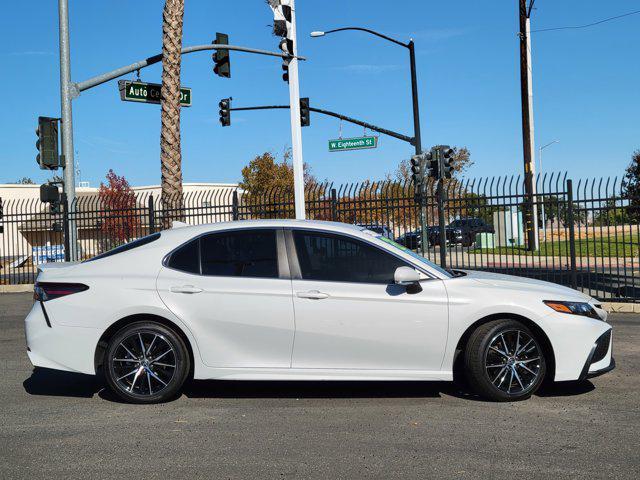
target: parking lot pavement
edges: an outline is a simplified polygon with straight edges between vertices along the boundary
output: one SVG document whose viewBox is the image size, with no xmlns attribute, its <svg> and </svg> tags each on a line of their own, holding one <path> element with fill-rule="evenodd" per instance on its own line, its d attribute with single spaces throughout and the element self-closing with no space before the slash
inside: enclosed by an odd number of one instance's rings
<svg viewBox="0 0 640 480">
<path fill-rule="evenodd" d="M 385 478 L 638 478 L 640 467 L 640 315 L 612 315 L 617 370 L 582 384 L 558 385 L 524 402 L 508 404 L 491 403 L 468 397 L 448 383 L 392 383 L 194 382 L 180 399 L 164 405 L 134 406 L 115 402 L 93 377 L 32 369 L 26 355 L 22 321 L 32 303 L 29 294 L 0 294 L 0 478 L 103 478 L 111 476 L 134 478 L 320 478 L 325 479 Z"/>
</svg>

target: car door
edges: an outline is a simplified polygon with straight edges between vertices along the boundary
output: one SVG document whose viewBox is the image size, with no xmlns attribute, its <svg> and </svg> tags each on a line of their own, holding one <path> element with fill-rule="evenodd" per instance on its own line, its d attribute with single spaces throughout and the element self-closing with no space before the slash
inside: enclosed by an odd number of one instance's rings
<svg viewBox="0 0 640 480">
<path fill-rule="evenodd" d="M 294 328 L 291 284 L 286 257 L 282 229 L 257 229 L 253 228 L 213 232 L 196 238 L 174 251 L 168 258 L 157 279 L 157 288 L 162 299 L 169 309 L 189 326 L 196 338 L 204 364 L 213 367 L 290 367 Z"/>
<path fill-rule="evenodd" d="M 432 279 L 421 282 L 422 292 L 408 293 L 407 288 L 393 283 L 395 268 L 409 265 L 405 260 L 369 242 L 348 235 L 314 230 L 294 229 L 286 232 L 292 272 L 296 326 L 292 363 L 292 368 L 315 369 L 327 368 L 336 369 L 415 370 L 440 371 L 445 348 L 448 325 L 448 310 L 446 290 L 441 279 Z"/>
</svg>

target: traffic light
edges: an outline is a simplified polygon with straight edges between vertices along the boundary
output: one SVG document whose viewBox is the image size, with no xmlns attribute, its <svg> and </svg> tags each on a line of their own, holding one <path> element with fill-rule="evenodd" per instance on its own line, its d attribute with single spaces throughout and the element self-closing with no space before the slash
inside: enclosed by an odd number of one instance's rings
<svg viewBox="0 0 640 480">
<path fill-rule="evenodd" d="M 424 174 L 423 167 L 423 155 L 415 155 L 411 157 L 410 164 L 411 162 L 412 179 L 416 187 L 422 183 Z"/>
<path fill-rule="evenodd" d="M 53 184 L 42 184 L 40 187 L 40 198 L 41 202 L 50 204 L 50 212 L 56 214 L 61 212 L 61 196 L 57 186 Z"/>
<path fill-rule="evenodd" d="M 293 41 L 285 38 L 283 38 L 279 45 L 280 50 L 284 53 L 289 55 L 293 55 Z M 290 58 L 283 58 L 282 68 L 283 72 L 282 78 L 285 82 L 289 83 L 289 68 Z"/>
<path fill-rule="evenodd" d="M 428 176 L 435 179 L 440 179 L 440 164 L 437 152 L 436 147 L 433 147 L 430 151 L 425 154 L 427 160 L 427 164 Z"/>
<path fill-rule="evenodd" d="M 231 98 L 222 99 L 219 103 L 219 109 L 220 107 L 219 114 L 220 116 L 219 121 L 223 127 L 232 125 L 231 124 L 230 112 L 231 106 Z"/>
<path fill-rule="evenodd" d="M 419 154 L 411 157 L 410 163 L 411 163 L 412 178 L 414 185 L 414 198 L 415 202 L 421 204 L 423 200 L 425 173 L 425 154 Z"/>
<path fill-rule="evenodd" d="M 225 49 L 217 49 L 213 55 L 212 53 L 212 58 L 215 64 L 213 70 L 216 75 L 226 78 L 230 78 L 230 57 L 229 50 Z M 228 45 L 229 41 L 229 38 L 227 34 L 220 33 L 216 33 L 216 37 L 215 44 L 222 45 L 220 44 Z"/>
<path fill-rule="evenodd" d="M 452 164 L 453 160 L 454 150 L 448 146 L 444 145 L 439 147 L 439 157 L 441 161 L 441 173 L 443 178 L 451 178 L 453 173 L 454 168 Z"/>
<path fill-rule="evenodd" d="M 280 50 L 290 58 L 283 57 L 282 69 L 283 73 L 282 77 L 285 82 L 289 82 L 289 64 L 291 59 L 294 55 L 294 44 L 291 35 L 292 30 L 291 25 L 292 15 L 292 11 L 289 0 L 266 0 L 272 10 L 274 15 L 273 34 L 281 38 L 279 45 Z"/>
<path fill-rule="evenodd" d="M 310 126 L 310 119 L 309 100 L 308 96 L 300 99 L 300 121 L 302 127 Z"/>
<path fill-rule="evenodd" d="M 58 119 L 47 117 L 38 117 L 38 126 L 36 130 L 37 139 L 36 146 L 38 153 L 36 160 L 41 169 L 45 169 L 54 170 L 59 168 L 60 164 L 60 157 L 58 147 Z"/>
</svg>

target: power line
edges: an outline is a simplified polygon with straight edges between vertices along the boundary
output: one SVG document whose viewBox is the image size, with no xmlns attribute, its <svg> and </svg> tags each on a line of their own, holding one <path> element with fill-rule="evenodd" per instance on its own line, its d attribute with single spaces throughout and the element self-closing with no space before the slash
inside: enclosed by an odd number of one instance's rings
<svg viewBox="0 0 640 480">
<path fill-rule="evenodd" d="M 636 11 L 630 12 L 617 16 L 611 17 L 588 24 L 576 26 L 568 26 L 549 28 L 544 29 L 532 30 L 530 33 L 541 32 L 570 29 L 580 29 L 589 27 L 597 25 L 617 19 L 633 15 L 640 13 L 640 9 Z"/>
</svg>

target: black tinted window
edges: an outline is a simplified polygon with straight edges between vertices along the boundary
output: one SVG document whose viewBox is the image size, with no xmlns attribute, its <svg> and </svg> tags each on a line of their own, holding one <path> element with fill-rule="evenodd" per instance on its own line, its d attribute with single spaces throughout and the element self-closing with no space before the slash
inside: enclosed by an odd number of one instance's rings
<svg viewBox="0 0 640 480">
<path fill-rule="evenodd" d="M 367 283 L 381 283 L 388 284 L 392 283 L 396 267 L 408 265 L 404 261 L 365 242 L 345 236 L 306 231 L 294 231 L 294 239 L 302 276 L 306 280 L 316 280 Z"/>
<path fill-rule="evenodd" d="M 85 261 L 86 262 L 97 260 L 111 256 L 136 248 L 150 243 L 160 238 L 161 233 L 154 233 L 138 239 L 129 242 L 119 246 Z"/>
<path fill-rule="evenodd" d="M 176 250 L 171 256 L 167 265 L 169 267 L 178 270 L 196 274 L 200 274 L 199 253 L 199 239 L 195 239 Z"/>
<path fill-rule="evenodd" d="M 242 230 L 231 232 L 212 234 L 202 237 L 200 246 L 201 256 L 202 275 L 255 277 L 278 278 L 277 258 L 276 235 L 274 230 L 263 230 Z"/>
</svg>

